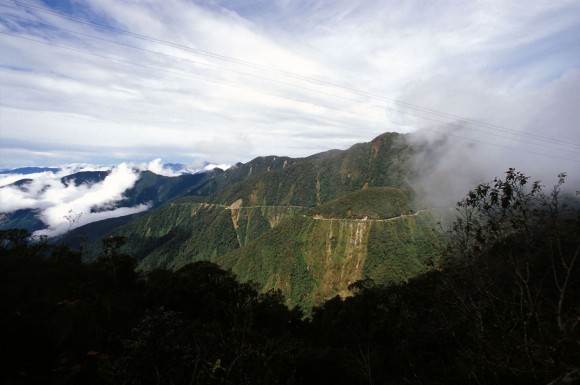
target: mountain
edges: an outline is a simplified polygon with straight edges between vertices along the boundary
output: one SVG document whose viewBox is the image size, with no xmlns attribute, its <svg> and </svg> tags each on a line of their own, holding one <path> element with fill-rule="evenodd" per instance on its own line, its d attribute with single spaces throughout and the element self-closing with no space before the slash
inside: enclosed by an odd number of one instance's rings
<svg viewBox="0 0 580 385">
<path fill-rule="evenodd" d="M 46 225 L 39 217 L 39 209 L 20 209 L 15 211 L 0 214 L 0 230 L 15 228 L 23 228 L 30 232 L 45 229 Z M 110 171 L 83 171 L 70 174 L 61 178 L 57 182 L 66 187 L 70 185 L 79 186 L 84 184 L 89 186 L 102 181 L 109 175 Z M 28 167 L 11 170 L 8 174 L 21 175 L 25 175 L 42 172 L 48 172 L 55 173 L 61 170 L 57 168 L 49 168 Z M 12 187 L 16 187 L 24 193 L 28 193 L 30 185 L 35 180 L 28 178 L 23 178 L 5 186 L 1 186 L 0 189 Z M 51 184 L 57 181 L 51 181 L 42 186 L 41 191 L 45 191 L 51 188 Z"/>
<path fill-rule="evenodd" d="M 25 229 L 31 233 L 45 228 L 46 226 L 37 216 L 37 211 L 33 209 L 22 209 L 7 213 L 0 213 L 0 230 L 5 230 L 18 228 Z"/>
<path fill-rule="evenodd" d="M 61 183 L 65 186 L 69 186 L 72 182 L 75 186 L 86 185 L 92 185 L 101 182 L 110 174 L 110 170 L 105 171 L 82 171 L 71 174 L 61 178 Z"/>
<path fill-rule="evenodd" d="M 366 214 L 363 219 L 347 218 L 326 218 L 319 215 L 298 215 L 283 221 L 257 238 L 214 259 L 218 264 L 233 271 L 243 281 L 249 280 L 254 281 L 269 289 L 280 289 L 291 305 L 299 304 L 306 308 L 319 304 L 337 294 L 344 296 L 349 295 L 349 286 L 355 282 L 369 278 L 378 283 L 389 284 L 402 282 L 427 270 L 438 258 L 441 245 L 439 234 L 433 231 L 435 221 L 432 213 L 422 212 L 416 214 L 412 213 L 369 219 Z M 358 194 L 358 198 L 366 198 Z"/>
<path fill-rule="evenodd" d="M 349 286 L 356 281 L 369 278 L 380 283 L 398 283 L 430 269 L 438 263 L 439 235 L 432 230 L 442 214 L 416 205 L 409 183 L 414 177 L 410 162 L 415 150 L 400 133 L 385 133 L 366 143 L 355 144 L 346 150 L 332 150 L 302 158 L 275 156 L 258 157 L 246 163 L 238 163 L 226 169 L 215 168 L 209 171 L 168 176 L 159 175 L 150 171 L 141 171 L 135 184 L 123 193 L 124 199 L 114 203 L 116 208 L 150 204 L 151 210 L 126 216 L 96 221 L 68 232 L 60 239 L 76 247 L 83 247 L 86 259 L 97 259 L 102 239 L 109 236 L 122 236 L 128 239 L 123 251 L 136 257 L 141 270 L 151 270 L 159 267 L 176 269 L 194 261 L 209 260 L 231 270 L 243 280 L 257 282 L 264 290 L 280 289 L 290 304 L 308 308 L 336 295 L 347 295 Z M 18 210 L 0 217 L 0 229 L 22 227 L 32 231 L 44 228 L 36 210 Z M 50 182 L 72 187 L 94 186 L 107 178 L 112 171 L 79 171 Z M 32 181 L 25 179 L 13 183 L 20 189 L 26 189 Z M 94 206 L 91 213 L 109 209 Z M 174 164 L 171 169 L 183 170 L 182 165 Z"/>
<path fill-rule="evenodd" d="M 416 206 L 408 181 L 413 175 L 409 163 L 414 148 L 407 144 L 405 136 L 397 133 L 386 133 L 367 143 L 356 144 L 346 150 L 333 150 L 303 158 L 270 156 L 257 158 L 245 164 L 239 163 L 227 170 L 214 172 L 176 199 L 167 200 L 158 207 L 129 220 L 95 224 L 71 232 L 67 239 L 83 239 L 94 246 L 85 249 L 97 251 L 99 239 L 91 239 L 92 228 L 100 236 L 125 236 L 127 240 L 124 251 L 136 257 L 142 270 L 150 270 L 159 267 L 176 269 L 194 261 L 209 260 L 231 270 L 242 279 L 258 283 L 265 290 L 280 289 L 290 305 L 300 305 L 306 308 L 338 294 L 347 295 L 349 285 L 367 277 L 381 283 L 398 283 L 430 269 L 438 262 L 439 234 L 433 230 L 440 214 Z M 152 178 L 149 186 L 159 186 Z M 108 233 L 103 226 L 111 226 Z M 95 254 L 86 257 L 96 258 Z"/>
<path fill-rule="evenodd" d="M 124 238 L 105 238 L 105 254 L 95 263 L 81 263 L 82 249 L 26 242 L 26 231 L 2 231 L 0 246 L 0 301 L 3 305 L 0 334 L 6 352 L 0 371 L 6 383 L 93 383 L 147 383 L 159 377 L 170 383 L 331 384 L 577 384 L 580 379 L 579 315 L 580 290 L 580 221 L 578 197 L 560 190 L 565 178 L 562 173 L 555 187 L 544 191 L 539 182 L 529 183 L 527 176 L 510 168 L 504 179 L 479 184 L 458 204 L 454 224 L 443 239 L 429 228 L 438 211 L 416 207 L 410 190 L 397 187 L 366 187 L 315 206 L 248 206 L 241 198 L 228 205 L 207 202 L 216 195 L 178 198 L 139 218 L 112 218 L 122 231 L 132 229 L 145 256 L 148 262 L 174 264 L 173 268 L 135 272 L 136 260 L 119 248 Z M 216 253 L 216 262 L 198 261 L 174 268 L 183 262 L 175 258 L 185 246 L 189 252 L 181 254 L 185 261 L 195 253 Z M 172 247 L 154 257 L 149 251 L 161 249 L 174 239 Z M 166 232 L 167 239 L 140 245 L 155 239 L 157 232 Z M 436 258 L 443 247 L 445 263 L 438 264 Z M 299 304 L 302 308 L 287 308 L 282 291 L 290 304 Z M 267 179 L 270 172 L 255 177 Z"/>
<path fill-rule="evenodd" d="M 61 170 L 60 168 L 48 167 L 21 167 L 23 168 L 10 169 L 0 170 L 0 174 L 18 174 L 25 175 L 37 173 L 48 172 L 55 173 Z"/>
</svg>

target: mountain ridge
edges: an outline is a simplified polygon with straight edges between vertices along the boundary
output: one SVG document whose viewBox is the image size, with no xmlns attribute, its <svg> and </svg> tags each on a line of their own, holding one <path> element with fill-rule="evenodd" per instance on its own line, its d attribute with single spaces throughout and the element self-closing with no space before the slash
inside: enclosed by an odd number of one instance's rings
<svg viewBox="0 0 580 385">
<path fill-rule="evenodd" d="M 264 290 L 281 289 L 290 305 L 300 305 L 307 308 L 335 295 L 347 295 L 349 285 L 360 279 L 370 278 L 381 283 L 399 283 L 433 267 L 437 262 L 438 235 L 433 231 L 436 221 L 435 214 L 423 211 L 415 205 L 413 192 L 408 184 L 413 172 L 409 162 L 414 150 L 400 133 L 385 133 L 368 142 L 355 144 L 345 150 L 331 150 L 301 158 L 273 156 L 258 157 L 244 164 L 238 163 L 227 170 L 216 172 L 208 183 L 112 229 L 109 235 L 127 237 L 124 251 L 137 257 L 140 269 L 170 268 L 175 269 L 195 261 L 209 260 L 231 270 L 242 279 L 257 282 Z"/>
</svg>

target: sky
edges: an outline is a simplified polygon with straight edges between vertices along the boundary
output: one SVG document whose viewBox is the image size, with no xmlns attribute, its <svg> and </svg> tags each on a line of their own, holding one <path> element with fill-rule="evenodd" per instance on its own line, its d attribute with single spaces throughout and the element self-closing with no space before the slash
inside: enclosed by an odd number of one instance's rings
<svg viewBox="0 0 580 385">
<path fill-rule="evenodd" d="M 0 168 L 78 164 L 112 166 L 109 181 L 92 187 L 60 186 L 46 196 L 45 184 L 56 185 L 60 174 L 39 174 L 26 191 L 5 188 L 0 199 L 3 213 L 18 208 L 36 208 L 55 232 L 63 232 L 70 223 L 63 219 L 70 210 L 84 213 L 101 210 L 122 199 L 124 191 L 134 185 L 136 168 L 163 171 L 163 162 L 233 164 L 268 155 L 300 157 L 332 149 L 344 149 L 390 131 L 412 134 L 409 139 L 425 150 L 413 160 L 424 190 L 443 198 L 464 193 L 469 186 L 514 167 L 542 180 L 567 171 L 574 187 L 579 180 L 580 161 L 580 0 L 455 0 L 449 1 L 331 0 L 0 0 Z M 147 207 L 124 208 L 138 212 Z"/>
<path fill-rule="evenodd" d="M 129 161 L 141 162 L 161 158 L 167 162 L 191 163 L 200 160 L 229 164 L 267 155 L 304 156 L 335 148 L 344 149 L 388 131 L 438 133 L 463 146 L 479 145 L 494 153 L 500 147 L 549 162 L 580 162 L 580 47 L 580 0 L 414 1 L 288 0 L 163 0 L 1 0 L 0 7 L 0 168 L 55 165 L 70 163 L 113 164 Z"/>
</svg>

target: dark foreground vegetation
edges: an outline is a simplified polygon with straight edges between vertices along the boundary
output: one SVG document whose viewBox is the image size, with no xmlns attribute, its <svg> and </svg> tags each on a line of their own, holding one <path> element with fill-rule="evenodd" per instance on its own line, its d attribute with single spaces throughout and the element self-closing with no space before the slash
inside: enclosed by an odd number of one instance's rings
<svg viewBox="0 0 580 385">
<path fill-rule="evenodd" d="M 478 186 L 458 205 L 459 217 L 447 237 L 449 246 L 440 268 L 403 284 L 384 287 L 365 280 L 351 284 L 352 297 L 331 299 L 305 314 L 301 309 L 287 309 L 284 298 L 277 292 L 262 293 L 253 283 L 239 283 L 232 274 L 209 262 L 196 262 L 174 271 L 156 270 L 146 273 L 135 273 L 136 260 L 121 252 L 125 237 L 105 238 L 100 258 L 94 263 L 81 262 L 81 251 L 40 241 L 30 242 L 27 231 L 10 230 L 0 233 L 0 352 L 0 382 L 4 384 L 521 384 L 578 383 L 580 375 L 580 224 L 577 209 L 565 206 L 558 194 L 562 180 L 548 194 L 521 174 L 510 169 L 505 178 Z"/>
</svg>

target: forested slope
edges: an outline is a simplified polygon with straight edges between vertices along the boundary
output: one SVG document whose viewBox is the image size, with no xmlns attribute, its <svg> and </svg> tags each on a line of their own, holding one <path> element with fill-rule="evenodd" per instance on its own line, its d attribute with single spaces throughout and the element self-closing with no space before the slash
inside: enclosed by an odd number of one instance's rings
<svg viewBox="0 0 580 385">
<path fill-rule="evenodd" d="M 300 304 L 307 307 L 339 293 L 345 294 L 350 283 L 367 276 L 382 283 L 403 281 L 434 266 L 438 235 L 433 232 L 436 213 L 423 212 L 415 216 L 417 208 L 407 181 L 413 176 L 408 161 L 414 150 L 405 141 L 405 135 L 386 133 L 369 142 L 357 144 L 344 151 L 334 150 L 299 159 L 272 156 L 259 158 L 200 179 L 185 195 L 119 226 L 108 235 L 127 237 L 126 251 L 136 257 L 144 271 L 159 267 L 176 269 L 194 261 L 208 260 L 230 269 L 243 279 L 258 282 L 264 290 L 280 288 L 291 305 Z M 86 258 L 96 258 L 89 251 L 99 249 L 89 241 Z M 81 229 L 69 234 L 69 239 L 79 235 Z M 147 175 L 152 190 L 154 175 Z M 179 183 L 180 190 L 185 191 L 183 183 Z M 149 190 L 142 189 L 141 197 Z"/>
</svg>

